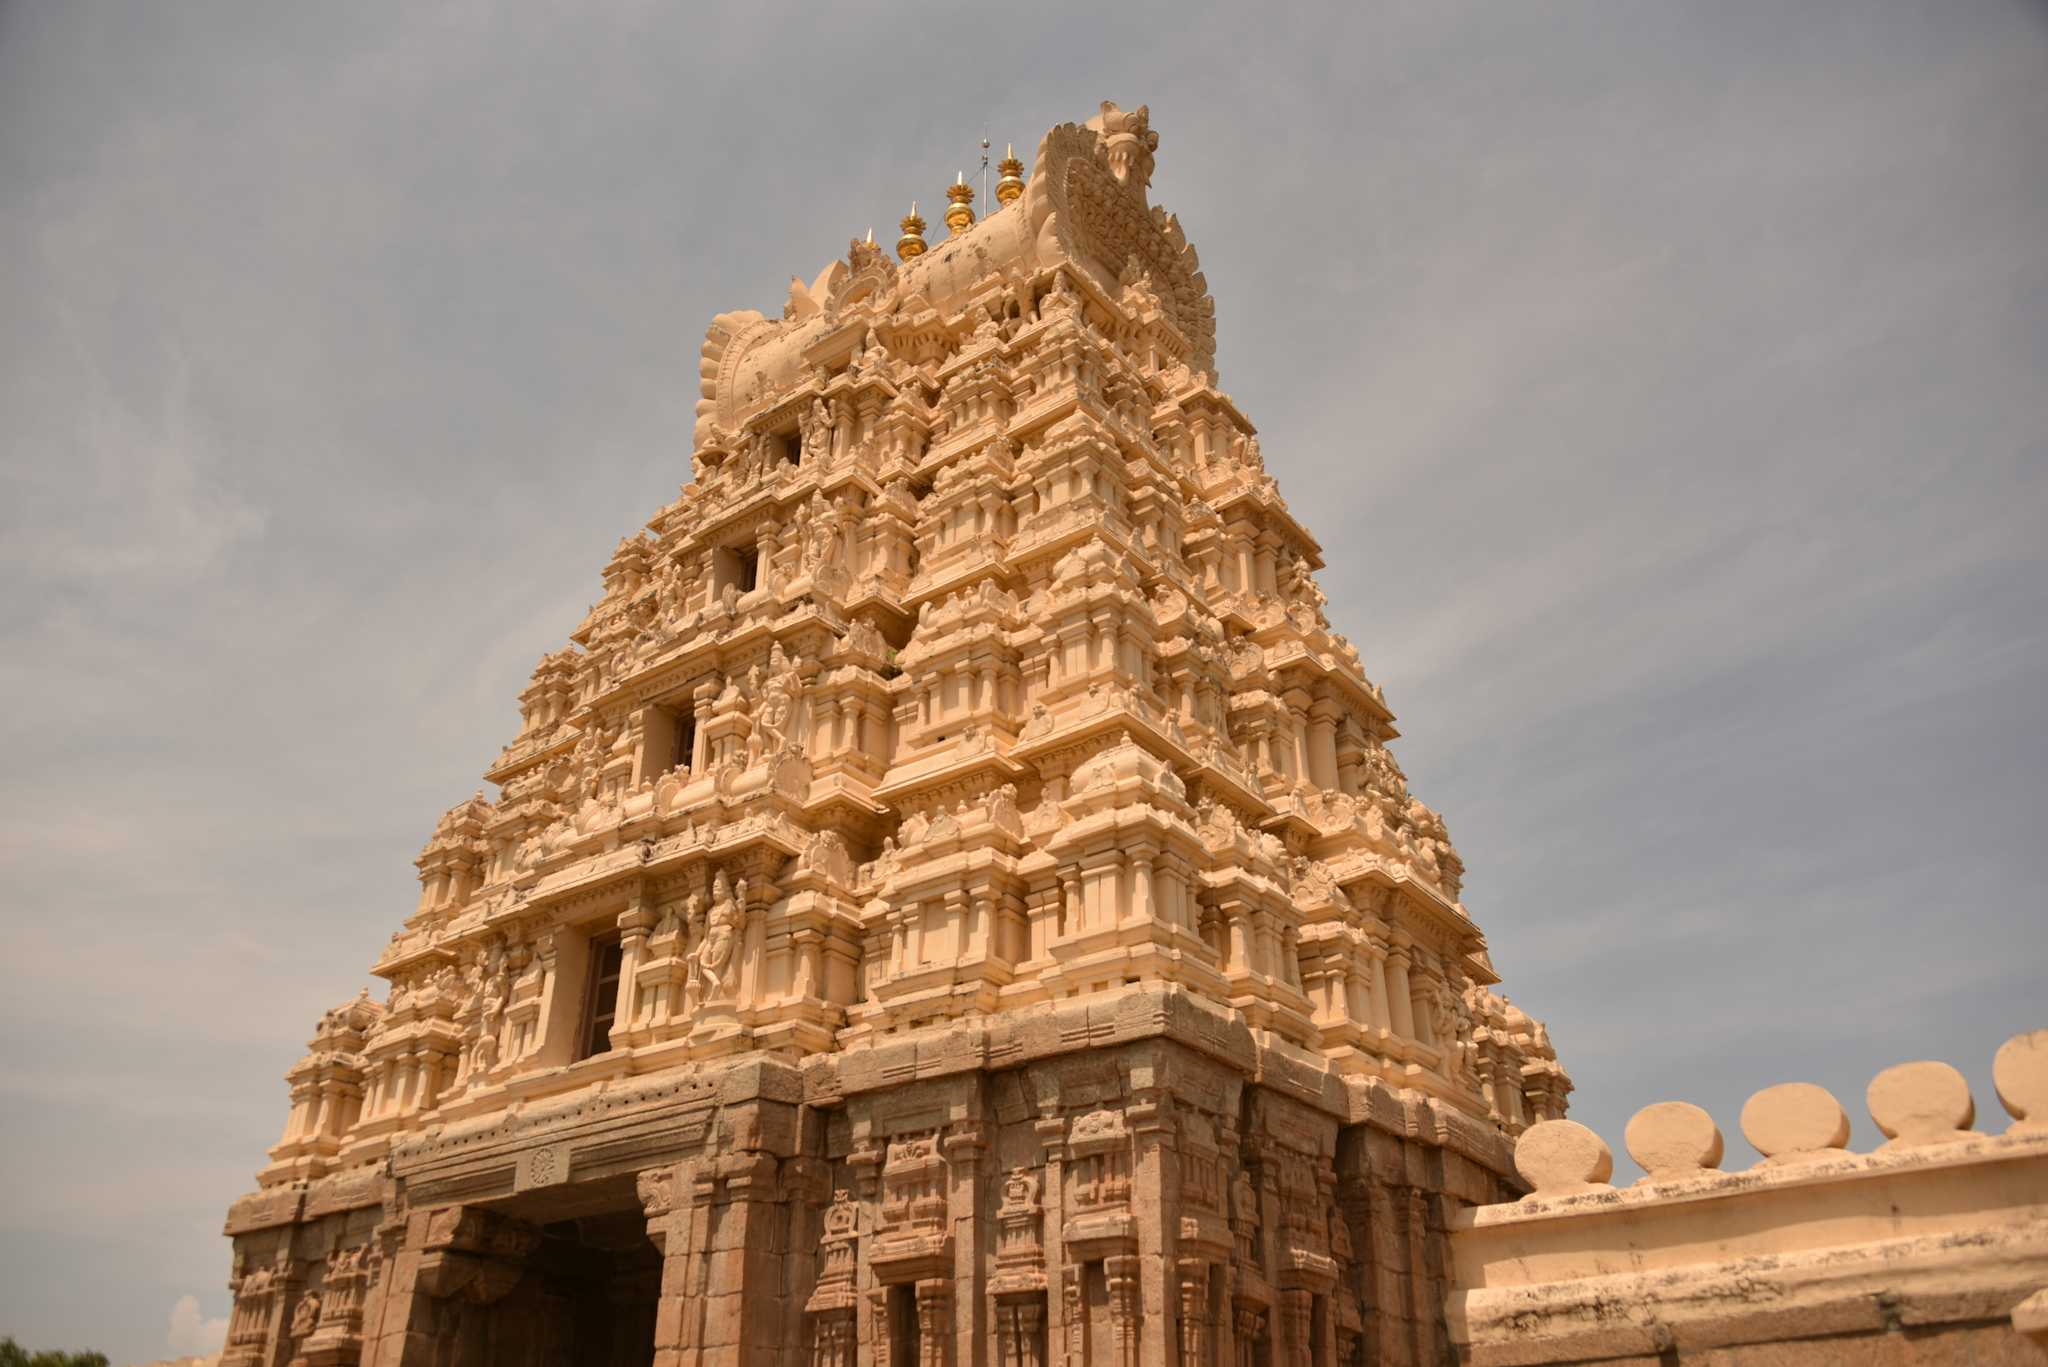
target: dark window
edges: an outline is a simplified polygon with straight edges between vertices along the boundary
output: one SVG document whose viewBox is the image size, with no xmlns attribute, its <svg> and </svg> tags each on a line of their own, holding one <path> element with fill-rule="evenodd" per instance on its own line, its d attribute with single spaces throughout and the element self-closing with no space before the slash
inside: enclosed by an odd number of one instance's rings
<svg viewBox="0 0 2048 1367">
<path fill-rule="evenodd" d="M 616 933 L 593 941 L 591 948 L 591 984 L 586 1000 L 586 1026 L 581 1057 L 589 1057 L 609 1052 L 612 1047 L 609 1036 L 614 1023 L 622 964 L 622 946 Z"/>
<path fill-rule="evenodd" d="M 694 751 L 696 732 L 696 719 L 693 712 L 679 715 L 675 727 L 675 750 L 671 767 L 686 770 L 690 767 Z"/>
<path fill-rule="evenodd" d="M 759 555 L 758 548 L 752 545 L 719 547 L 714 554 L 714 592 L 722 594 L 728 586 L 743 594 L 752 591 L 757 585 Z"/>
</svg>

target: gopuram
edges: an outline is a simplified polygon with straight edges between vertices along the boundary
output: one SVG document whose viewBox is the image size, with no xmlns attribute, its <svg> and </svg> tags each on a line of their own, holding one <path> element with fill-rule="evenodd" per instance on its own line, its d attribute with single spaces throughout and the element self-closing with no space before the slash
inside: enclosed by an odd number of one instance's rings
<svg viewBox="0 0 2048 1367">
<path fill-rule="evenodd" d="M 291 1112 L 256 1191 L 234 1203 L 229 1367 L 769 1367 L 1271 1367 L 1439 1363 L 1474 1350 L 1456 1331 L 1453 1237 L 1521 1238 L 1473 1211 L 1537 1193 L 1584 1204 L 1605 1173 L 1563 1114 L 1570 1085 L 1541 1025 L 1500 996 L 1484 937 L 1461 903 L 1462 860 L 1391 754 L 1394 714 L 1324 610 L 1318 543 L 1282 500 L 1251 424 L 1216 384 L 1214 305 L 1177 219 L 1147 200 L 1158 140 L 1145 110 L 1112 105 L 1046 133 L 1029 168 L 1010 156 L 985 218 L 964 179 L 947 190 L 942 241 L 911 208 L 893 257 L 868 237 L 789 294 L 780 316 L 720 314 L 705 337 L 690 479 L 603 567 L 603 597 L 519 695 L 523 726 L 484 775 L 497 790 L 449 809 L 417 860 L 422 896 L 373 967 L 390 989 L 328 1010 L 289 1077 Z"/>
</svg>

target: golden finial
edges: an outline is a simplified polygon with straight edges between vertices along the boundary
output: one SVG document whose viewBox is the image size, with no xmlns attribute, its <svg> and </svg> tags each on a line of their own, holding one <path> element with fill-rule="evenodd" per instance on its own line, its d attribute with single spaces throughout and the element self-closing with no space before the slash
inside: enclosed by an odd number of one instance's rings
<svg viewBox="0 0 2048 1367">
<path fill-rule="evenodd" d="M 1006 155 L 998 164 L 1000 178 L 995 190 L 995 195 L 999 203 L 1006 206 L 1019 198 L 1024 191 L 1025 183 L 1022 178 L 1023 164 L 1015 155 L 1013 146 L 1006 143 Z"/>
<path fill-rule="evenodd" d="M 918 215 L 916 202 L 912 201 L 910 213 L 899 222 L 902 234 L 897 244 L 899 258 L 906 261 L 923 254 L 928 248 L 923 235 L 926 225 L 925 220 Z"/>
<path fill-rule="evenodd" d="M 975 224 L 975 215 L 971 206 L 975 189 L 964 181 L 964 173 L 956 173 L 956 183 L 946 191 L 950 203 L 944 217 L 950 234 L 956 236 L 964 233 Z"/>
</svg>

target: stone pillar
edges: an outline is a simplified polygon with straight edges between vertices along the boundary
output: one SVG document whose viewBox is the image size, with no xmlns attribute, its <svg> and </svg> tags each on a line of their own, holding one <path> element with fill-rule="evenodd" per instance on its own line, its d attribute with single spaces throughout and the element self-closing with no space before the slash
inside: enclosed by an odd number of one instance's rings
<svg viewBox="0 0 2048 1367">
<path fill-rule="evenodd" d="M 797 969 L 792 996 L 799 1000 L 825 997 L 825 990 L 822 976 L 821 949 L 824 933 L 816 929 L 806 929 L 797 931 L 794 937 L 797 947 Z"/>
<path fill-rule="evenodd" d="M 621 966 L 614 1007 L 614 1018 L 609 1037 L 614 1048 L 622 1047 L 635 1025 L 638 1012 L 638 993 L 637 970 L 643 957 L 647 938 L 656 918 L 644 894 L 636 891 L 617 921 L 621 934 Z"/>
<path fill-rule="evenodd" d="M 1357 1018 L 1352 1009 L 1353 1002 L 1352 967 L 1348 959 L 1340 953 L 1327 961 L 1330 996 L 1331 1015 L 1336 1022 L 1342 1024 L 1353 1023 Z"/>
<path fill-rule="evenodd" d="M 1409 975 L 1411 951 L 1403 936 L 1389 951 L 1387 962 L 1387 974 L 1390 997 L 1388 1007 L 1394 1032 L 1404 1039 L 1416 1039 Z"/>
<path fill-rule="evenodd" d="M 1133 875 L 1133 888 L 1131 902 L 1126 920 L 1143 922 L 1154 918 L 1154 862 L 1157 848 L 1148 842 L 1141 842 L 1128 847 L 1128 856 Z"/>
<path fill-rule="evenodd" d="M 720 690 L 715 683 L 706 683 L 698 687 L 693 694 L 693 707 L 695 719 L 692 750 L 688 763 L 692 777 L 702 774 L 708 761 L 708 737 L 713 705 Z"/>
<path fill-rule="evenodd" d="M 1371 990 L 1371 1021 L 1374 1028 L 1381 1032 L 1391 1032 L 1393 1027 L 1389 1006 L 1389 985 L 1387 971 L 1387 952 L 1379 945 L 1372 945 L 1367 948 L 1370 956 Z"/>
<path fill-rule="evenodd" d="M 1313 1321 L 1313 1295 L 1309 1290 L 1296 1288 L 1279 1291 L 1279 1313 L 1282 1331 L 1281 1344 L 1288 1367 L 1318 1367 L 1312 1339 Z"/>
<path fill-rule="evenodd" d="M 1309 768 L 1311 781 L 1324 790 L 1339 789 L 1340 780 L 1335 739 L 1337 722 L 1342 711 L 1332 699 L 1324 697 L 1317 700 L 1309 711 Z"/>
<path fill-rule="evenodd" d="M 812 753 L 821 758 L 828 758 L 837 753 L 841 704 L 836 698 L 822 697 L 817 699 L 813 711 L 813 722 L 811 746 Z"/>
<path fill-rule="evenodd" d="M 1181 1367 L 1210 1367 L 1210 1354 L 1208 1311 L 1208 1267 L 1198 1259 L 1185 1257 L 1179 1261 L 1178 1274 Z"/>
<path fill-rule="evenodd" d="M 889 753 L 887 728 L 888 716 L 869 700 L 863 699 L 860 704 L 860 723 L 861 747 L 864 754 L 879 761 Z"/>
<path fill-rule="evenodd" d="M 927 1278 L 917 1281 L 915 1289 L 918 1353 L 916 1367 L 950 1367 L 950 1350 L 953 1333 L 952 1282 L 949 1278 Z"/>
<path fill-rule="evenodd" d="M 978 1125 L 970 1122 L 951 1127 L 941 1140 L 946 1164 L 950 1226 L 954 1241 L 954 1271 L 945 1283 L 942 1347 L 950 1356 L 930 1358 L 933 1367 L 947 1367 L 948 1363 L 972 1364 L 980 1355 L 981 1313 L 988 1302 L 985 1293 L 988 1269 L 983 1259 L 984 1248 L 994 1248 L 994 1239 L 984 1239 L 981 1163 L 987 1152 L 984 1136 Z M 924 1282 L 919 1282 L 918 1293 L 921 1320 L 924 1312 Z"/>
<path fill-rule="evenodd" d="M 1141 1281 L 1140 1261 L 1135 1255 L 1119 1254 L 1103 1259 L 1112 1328 L 1113 1342 L 1110 1346 L 1109 1362 L 1116 1367 L 1141 1367 L 1140 1329 Z"/>
<path fill-rule="evenodd" d="M 1274 915 L 1270 911 L 1260 910 L 1253 913 L 1256 934 L 1254 938 L 1255 956 L 1252 966 L 1254 972 L 1263 974 L 1272 979 L 1278 980 L 1282 976 L 1279 967 L 1279 938 L 1275 925 Z"/>
</svg>

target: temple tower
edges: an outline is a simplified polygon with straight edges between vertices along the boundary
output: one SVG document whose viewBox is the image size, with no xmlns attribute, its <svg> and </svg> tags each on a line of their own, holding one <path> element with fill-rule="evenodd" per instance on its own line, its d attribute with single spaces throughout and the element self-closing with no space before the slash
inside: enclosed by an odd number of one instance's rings
<svg viewBox="0 0 2048 1367">
<path fill-rule="evenodd" d="M 1250 422 L 1216 385 L 1214 304 L 1178 220 L 1147 200 L 1158 140 L 1146 111 L 1105 104 L 1092 120 L 1053 128 L 977 216 L 961 179 L 936 242 L 913 207 L 894 258 L 869 237 L 790 292 L 780 315 L 723 313 L 706 333 L 690 480 L 604 566 L 602 599 L 521 693 L 522 728 L 484 775 L 497 791 L 451 808 L 418 859 L 422 897 L 374 966 L 391 991 L 330 1010 L 290 1079 L 292 1111 L 255 1192 L 235 1204 L 232 1364 L 784 1364 L 1003 1367 L 1439 1362 L 1444 1228 L 1454 1209 L 1512 1194 L 1511 1137 L 1563 1112 L 1569 1084 L 1541 1027 L 1498 995 L 1484 938 L 1459 899 L 1463 862 L 1390 753 L 1395 717 L 1325 613 L 1319 545 L 1282 499 Z"/>
</svg>

